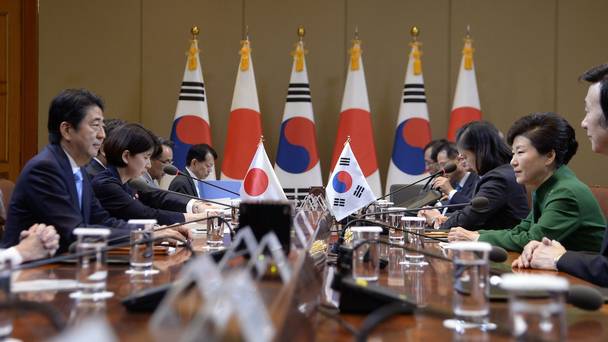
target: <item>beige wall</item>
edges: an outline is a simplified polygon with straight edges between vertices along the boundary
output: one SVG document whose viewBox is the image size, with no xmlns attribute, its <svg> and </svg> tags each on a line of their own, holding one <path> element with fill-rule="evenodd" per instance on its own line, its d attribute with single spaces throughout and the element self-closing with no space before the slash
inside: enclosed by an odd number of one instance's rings
<svg viewBox="0 0 608 342">
<path fill-rule="evenodd" d="M 106 116 L 141 122 L 158 134 L 167 136 L 170 132 L 185 61 L 190 26 L 198 25 L 201 31 L 199 41 L 213 134 L 213 144 L 222 154 L 238 60 L 239 43 L 245 25 L 249 26 L 263 125 L 269 156 L 274 161 L 291 62 L 290 52 L 296 40 L 295 29 L 302 23 L 306 28 L 307 58 L 323 172 L 326 177 L 334 141 L 345 77 L 347 51 L 356 25 L 363 41 L 363 54 L 380 168 L 383 182 L 389 160 L 404 74 L 411 25 L 419 25 L 422 33 L 424 71 L 433 138 L 443 137 L 446 132 L 466 25 L 471 24 L 475 47 L 475 60 L 483 115 L 505 132 L 517 117 L 533 111 L 556 111 L 566 117 L 577 129 L 580 151 L 570 164 L 586 183 L 608 185 L 603 176 L 608 168 L 608 160 L 592 153 L 580 123 L 586 86 L 576 81 L 578 75 L 588 67 L 608 61 L 603 14 L 608 12 L 608 2 L 589 0 L 443 0 L 425 1 L 403 0 L 298 0 L 275 1 L 271 0 L 175 0 L 40 0 L 40 87 L 39 146 L 46 144 L 46 111 L 53 96 L 65 87 L 86 87 L 104 97 L 107 104 Z"/>
</svg>

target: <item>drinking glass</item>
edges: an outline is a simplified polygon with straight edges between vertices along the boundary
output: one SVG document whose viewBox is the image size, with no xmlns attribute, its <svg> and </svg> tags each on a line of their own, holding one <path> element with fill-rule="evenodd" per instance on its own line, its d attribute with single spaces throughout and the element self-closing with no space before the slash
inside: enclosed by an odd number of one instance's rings
<svg viewBox="0 0 608 342">
<path fill-rule="evenodd" d="M 554 341 L 565 340 L 567 327 L 564 307 L 569 286 L 568 281 L 562 277 L 546 274 L 504 274 L 500 286 L 509 293 L 509 304 L 511 331 L 514 337 L 523 340 Z"/>
<path fill-rule="evenodd" d="M 70 297 L 81 300 L 90 300 L 94 301 L 107 299 L 113 296 L 112 292 L 106 291 L 106 285 L 108 269 L 107 268 L 107 239 L 110 234 L 110 230 L 103 228 L 76 228 L 73 232 L 77 239 L 76 250 L 78 256 L 77 275 L 76 274 L 78 290 L 70 294 Z"/>
<path fill-rule="evenodd" d="M 207 246 L 210 248 L 219 248 L 223 246 L 224 227 L 223 223 L 224 211 L 219 209 L 210 209 L 206 211 L 207 213 L 207 217 L 215 217 L 207 220 Z"/>
<path fill-rule="evenodd" d="M 402 226 L 405 232 L 409 248 L 420 250 L 424 249 L 424 230 L 426 226 L 426 221 L 424 217 L 408 216 L 401 217 Z M 428 264 L 425 260 L 423 255 L 417 252 L 408 249 L 405 253 L 405 259 L 403 262 L 404 265 L 416 267 L 428 265 Z"/>
<path fill-rule="evenodd" d="M 156 225 L 157 221 L 153 219 L 132 219 L 127 222 L 138 227 L 130 232 L 130 241 L 131 245 L 130 252 L 130 268 L 124 273 L 131 274 L 151 275 L 159 273 L 159 271 L 153 268 L 154 252 L 154 243 L 153 239 L 154 227 Z"/>
<path fill-rule="evenodd" d="M 495 329 L 496 325 L 488 322 L 489 310 L 489 294 L 490 292 L 488 255 L 492 248 L 489 243 L 483 242 L 464 241 L 451 243 L 449 248 L 453 256 L 453 267 L 454 271 L 453 276 L 453 310 L 456 318 L 444 321 L 444 326 L 455 330 L 460 333 L 470 328 L 476 328 L 484 331 Z"/>
<path fill-rule="evenodd" d="M 353 241 L 353 249 L 352 264 L 352 270 L 353 278 L 371 281 L 377 281 L 379 274 L 379 253 L 377 241 L 382 230 L 382 228 L 378 226 L 359 226 L 350 228 L 354 236 Z M 362 243 L 368 240 L 372 240 L 370 242 Z"/>
<path fill-rule="evenodd" d="M 405 236 L 401 219 L 403 217 L 405 208 L 399 207 L 387 207 L 388 215 L 388 220 L 389 230 L 389 242 L 397 244 L 404 244 L 404 236 Z M 396 229 L 391 227 L 396 227 Z"/>
</svg>

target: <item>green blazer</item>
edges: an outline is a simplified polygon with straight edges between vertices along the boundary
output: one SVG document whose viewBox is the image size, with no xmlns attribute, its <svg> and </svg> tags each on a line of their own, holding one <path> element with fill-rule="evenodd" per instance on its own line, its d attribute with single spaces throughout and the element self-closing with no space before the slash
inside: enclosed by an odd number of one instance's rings
<svg viewBox="0 0 608 342">
<path fill-rule="evenodd" d="M 576 177 L 569 167 L 563 165 L 532 194 L 532 209 L 527 217 L 512 229 L 502 230 L 480 230 L 479 241 L 485 241 L 512 251 L 521 252 L 526 244 L 533 240 L 540 240 L 544 237 L 559 241 L 568 250 L 597 252 L 600 250 L 606 223 L 599 205 L 589 188 Z"/>
</svg>

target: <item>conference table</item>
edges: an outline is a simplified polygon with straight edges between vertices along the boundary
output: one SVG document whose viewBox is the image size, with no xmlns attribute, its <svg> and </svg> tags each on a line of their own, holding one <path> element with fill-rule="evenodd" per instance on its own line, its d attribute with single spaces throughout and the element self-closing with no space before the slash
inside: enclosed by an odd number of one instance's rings
<svg viewBox="0 0 608 342">
<path fill-rule="evenodd" d="M 388 266 L 382 270 L 377 284 L 403 295 L 421 307 L 415 313 L 394 316 L 377 326 L 369 335 L 370 341 L 426 340 L 458 340 L 491 341 L 514 340 L 508 333 L 508 303 L 504 301 L 491 302 L 490 320 L 499 326 L 498 331 L 485 333 L 477 330 L 468 330 L 462 335 L 443 327 L 443 320 L 451 316 L 452 284 L 452 267 L 450 262 L 426 257 L 429 265 L 422 271 L 405 267 Z M 351 341 L 365 319 L 366 315 L 340 313 L 324 304 L 333 295 L 324 281 L 331 266 L 320 265 L 304 250 L 292 249 L 288 259 L 294 271 L 293 281 L 283 285 L 276 277 L 265 277 L 258 282 L 258 288 L 268 308 L 277 332 L 274 340 L 288 340 Z M 101 304 L 87 305 L 77 302 L 69 297 L 70 291 L 41 291 L 16 293 L 19 299 L 49 304 L 69 327 L 96 313 L 106 317 L 116 336 L 122 341 L 149 341 L 155 339 L 149 328 L 151 313 L 136 313 L 127 311 L 120 300 L 134 293 L 176 280 L 185 263 L 192 258 L 192 252 L 179 248 L 175 254 L 155 257 L 154 266 L 161 272 L 151 277 L 135 279 L 124 273 L 128 264 L 110 264 L 107 285 L 108 290 L 114 292 L 114 296 Z M 608 304 L 598 311 L 588 312 L 567 305 L 567 340 L 608 341 Z M 45 340 L 59 333 L 45 316 L 39 313 L 18 311 L 13 323 L 13 337 L 26 341 Z M 76 266 L 72 264 L 55 264 L 22 271 L 14 276 L 16 282 L 40 279 L 74 279 Z M 590 284 L 563 273 L 527 270 L 522 272 L 557 274 L 567 278 L 571 284 Z M 437 244 L 427 243 L 424 248 L 437 253 L 441 252 Z M 503 268 L 517 257 L 517 253 L 511 253 Z M 400 253 L 398 249 L 390 249 L 387 253 Z M 238 333 L 227 338 L 240 339 Z M 331 235 L 329 242 L 335 241 L 335 235 Z"/>
</svg>

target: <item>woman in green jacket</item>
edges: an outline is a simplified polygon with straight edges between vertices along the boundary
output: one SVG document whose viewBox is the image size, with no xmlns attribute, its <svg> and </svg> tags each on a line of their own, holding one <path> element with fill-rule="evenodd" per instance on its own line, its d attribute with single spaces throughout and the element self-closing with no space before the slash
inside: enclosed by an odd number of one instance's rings
<svg viewBox="0 0 608 342">
<path fill-rule="evenodd" d="M 461 227 L 452 228 L 448 236 L 449 241 L 468 240 L 485 241 L 512 251 L 520 252 L 529 241 L 542 239 L 544 236 L 562 243 L 566 249 L 582 251 L 599 251 L 606 223 L 598 203 L 588 187 L 580 181 L 566 164 L 576 152 L 578 146 L 574 130 L 565 119 L 553 113 L 535 113 L 521 118 L 514 123 L 507 135 L 507 141 L 512 146 L 513 156 L 511 162 L 518 183 L 526 186 L 532 193 L 532 207 L 529 215 L 516 226 L 507 230 L 491 230 L 469 231 Z"/>
</svg>

